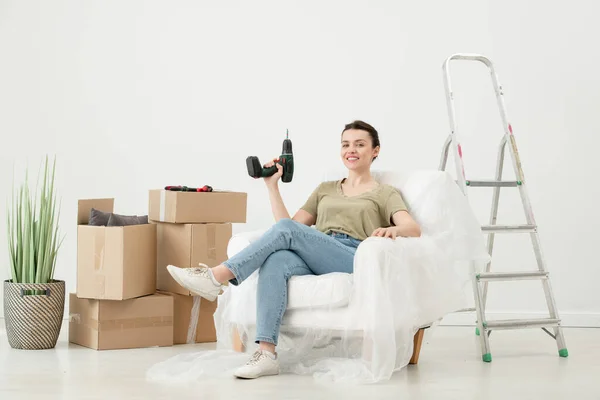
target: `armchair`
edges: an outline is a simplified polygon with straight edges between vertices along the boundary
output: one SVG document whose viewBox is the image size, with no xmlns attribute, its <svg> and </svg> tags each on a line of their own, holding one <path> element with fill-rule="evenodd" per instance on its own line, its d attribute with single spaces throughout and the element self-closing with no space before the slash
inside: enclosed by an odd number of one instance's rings
<svg viewBox="0 0 600 400">
<path fill-rule="evenodd" d="M 353 274 L 335 273 L 317 276 L 293 276 L 288 282 L 288 303 L 281 327 L 278 350 L 283 368 L 296 373 L 314 373 L 336 380 L 361 380 L 371 382 L 389 378 L 393 372 L 418 361 L 424 328 L 452 312 L 466 307 L 472 269 L 481 269 L 489 259 L 479 224 L 463 194 L 448 173 L 439 171 L 423 171 L 407 174 L 375 171 L 374 176 L 380 182 L 393 185 L 400 190 L 412 215 L 421 226 L 423 235 L 418 238 L 368 238 L 360 244 L 356 252 Z M 240 286 L 228 286 L 219 299 L 215 319 L 218 347 L 243 351 L 254 344 L 254 330 L 256 318 L 256 296 L 259 269 Z M 234 255 L 261 235 L 264 229 L 233 235 L 228 246 L 228 256 Z M 336 179 L 342 176 L 333 174 L 326 179 Z"/>
</svg>

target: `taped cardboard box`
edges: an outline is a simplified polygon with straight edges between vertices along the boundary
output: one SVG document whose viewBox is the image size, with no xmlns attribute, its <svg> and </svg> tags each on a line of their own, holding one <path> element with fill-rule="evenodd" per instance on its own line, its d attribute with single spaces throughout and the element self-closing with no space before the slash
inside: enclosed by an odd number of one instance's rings
<svg viewBox="0 0 600 400">
<path fill-rule="evenodd" d="M 227 247 L 232 234 L 232 223 L 214 224 L 177 224 L 156 222 L 157 230 L 157 261 L 156 266 L 157 288 L 163 291 L 185 295 L 192 295 L 189 291 L 178 284 L 171 276 L 166 268 L 170 264 L 182 268 L 197 267 L 201 263 L 214 267 L 227 260 Z"/>
<path fill-rule="evenodd" d="M 78 297 L 83 298 L 121 300 L 153 294 L 156 289 L 156 224 L 133 225 L 120 227 L 94 226 L 88 225 L 90 210 L 94 208 L 101 211 L 113 212 L 114 199 L 90 199 L 79 201 L 78 206 L 77 261 L 77 283 L 76 292 Z"/>
<path fill-rule="evenodd" d="M 154 221 L 160 222 L 183 223 L 245 223 L 247 211 L 247 193 L 241 192 L 220 191 L 206 192 L 181 192 L 156 189 L 149 192 L 149 218 Z"/>
<path fill-rule="evenodd" d="M 198 296 L 190 296 L 167 292 L 159 291 L 160 294 L 172 296 L 174 301 L 174 323 L 173 344 L 188 344 L 197 343 L 216 342 L 216 329 L 214 323 L 214 314 L 218 305 L 217 301 L 211 302 Z"/>
<path fill-rule="evenodd" d="M 97 350 L 140 348 L 159 346 L 171 346 L 173 342 L 174 300 L 172 296 L 157 294 L 121 301 L 88 299 L 78 298 L 75 293 L 71 293 L 69 299 L 69 342 Z"/>
</svg>

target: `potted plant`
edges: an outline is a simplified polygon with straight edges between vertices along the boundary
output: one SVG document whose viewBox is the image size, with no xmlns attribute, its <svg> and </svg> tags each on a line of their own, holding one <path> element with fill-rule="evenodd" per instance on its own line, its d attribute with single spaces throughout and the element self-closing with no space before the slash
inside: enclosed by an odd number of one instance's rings
<svg viewBox="0 0 600 400">
<path fill-rule="evenodd" d="M 65 295 L 65 281 L 53 280 L 57 253 L 62 242 L 58 233 L 58 218 L 60 213 L 57 207 L 54 183 L 56 160 L 50 171 L 48 157 L 46 156 L 42 177 L 38 176 L 38 185 L 42 179 L 40 192 L 31 192 L 28 185 L 28 172 L 26 171 L 25 181 L 16 192 L 13 186 L 12 200 L 7 210 L 8 246 L 12 279 L 4 281 L 4 312 L 7 336 L 12 348 L 23 349 L 46 349 L 55 347 L 61 328 L 64 313 Z"/>
</svg>

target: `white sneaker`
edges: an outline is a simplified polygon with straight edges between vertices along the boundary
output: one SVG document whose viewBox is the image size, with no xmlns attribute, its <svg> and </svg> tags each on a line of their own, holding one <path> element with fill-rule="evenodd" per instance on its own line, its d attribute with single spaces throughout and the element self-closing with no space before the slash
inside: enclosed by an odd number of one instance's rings
<svg viewBox="0 0 600 400">
<path fill-rule="evenodd" d="M 195 295 L 200 296 L 210 301 L 214 301 L 217 297 L 222 289 L 222 285 L 217 283 L 212 276 L 208 268 L 205 264 L 199 264 L 203 267 L 185 268 L 181 268 L 168 264 L 167 269 L 170 274 L 177 283 L 188 290 Z"/>
<path fill-rule="evenodd" d="M 276 375 L 280 374 L 279 362 L 276 356 L 269 352 L 257 350 L 246 364 L 235 371 L 234 375 L 239 378 L 248 379 L 253 379 L 261 376 Z"/>
</svg>

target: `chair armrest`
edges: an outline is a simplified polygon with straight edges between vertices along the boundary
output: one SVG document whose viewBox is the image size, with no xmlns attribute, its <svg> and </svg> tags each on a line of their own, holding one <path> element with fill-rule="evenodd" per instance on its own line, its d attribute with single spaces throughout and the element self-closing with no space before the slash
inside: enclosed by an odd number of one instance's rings
<svg viewBox="0 0 600 400">
<path fill-rule="evenodd" d="M 364 315 L 385 315 L 387 311 L 413 326 L 421 326 L 436 320 L 449 313 L 467 307 L 465 293 L 469 286 L 469 260 L 453 258 L 434 237 L 424 235 L 418 238 L 396 238 L 396 240 L 372 237 L 367 239 L 360 244 L 355 255 L 354 268 L 354 298 Z"/>
<path fill-rule="evenodd" d="M 249 231 L 237 233 L 230 238 L 227 249 L 227 254 L 229 258 L 240 252 L 243 249 L 253 242 L 260 238 L 268 229 L 259 229 L 257 230 Z"/>
<path fill-rule="evenodd" d="M 387 280 L 394 280 L 405 274 L 406 270 L 410 265 L 410 261 L 405 259 L 411 253 L 406 249 L 412 247 L 410 242 L 422 241 L 424 237 L 416 238 L 405 238 L 399 237 L 394 240 L 387 238 L 373 237 L 369 237 L 360 244 L 355 254 L 354 267 L 355 284 L 360 287 L 372 279 L 375 276 Z"/>
</svg>

